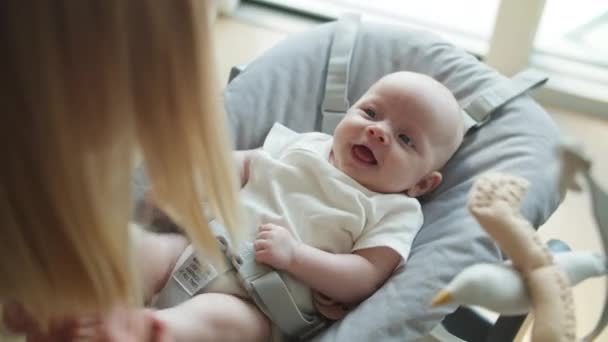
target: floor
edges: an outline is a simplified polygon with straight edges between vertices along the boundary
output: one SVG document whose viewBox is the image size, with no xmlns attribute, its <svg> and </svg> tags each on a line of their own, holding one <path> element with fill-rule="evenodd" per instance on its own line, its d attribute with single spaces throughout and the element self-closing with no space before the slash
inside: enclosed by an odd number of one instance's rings
<svg viewBox="0 0 608 342">
<path fill-rule="evenodd" d="M 269 48 L 284 38 L 288 34 L 233 19 L 220 17 L 215 24 L 217 55 L 219 63 L 219 77 L 222 82 L 227 80 L 231 66 L 246 63 L 256 58 Z M 559 208 L 540 230 L 540 235 L 545 239 L 558 238 L 566 242 L 575 250 L 584 250 L 601 251 L 601 244 L 592 219 L 587 191 L 580 193 L 569 193 Z M 580 141 L 593 161 L 592 174 L 604 189 L 608 188 L 608 139 L 602 139 L 608 132 L 608 120 L 591 117 L 582 114 L 565 112 L 555 108 L 547 108 L 559 126 L 564 135 L 571 136 Z M 592 279 L 579 284 L 574 290 L 576 308 L 578 337 L 581 337 L 592 329 L 599 316 L 604 299 L 605 287 L 605 279 Z M 608 341 L 608 331 L 605 331 L 597 341 Z"/>
</svg>

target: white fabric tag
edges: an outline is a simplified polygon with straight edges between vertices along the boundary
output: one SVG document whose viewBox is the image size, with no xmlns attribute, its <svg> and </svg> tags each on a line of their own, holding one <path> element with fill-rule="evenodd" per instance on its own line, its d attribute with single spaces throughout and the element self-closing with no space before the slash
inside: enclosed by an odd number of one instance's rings
<svg viewBox="0 0 608 342">
<path fill-rule="evenodd" d="M 206 286 L 210 282 L 218 276 L 218 273 L 215 267 L 210 263 L 202 264 L 196 256 L 196 255 L 193 251 L 182 264 L 172 275 L 173 279 L 175 279 L 190 296 L 194 295 Z"/>
</svg>

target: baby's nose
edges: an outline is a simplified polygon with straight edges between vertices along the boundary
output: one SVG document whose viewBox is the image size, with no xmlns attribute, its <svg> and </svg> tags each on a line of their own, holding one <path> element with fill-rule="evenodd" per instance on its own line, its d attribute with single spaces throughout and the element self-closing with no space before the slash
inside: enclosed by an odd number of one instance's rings
<svg viewBox="0 0 608 342">
<path fill-rule="evenodd" d="M 373 140 L 375 140 L 381 143 L 382 144 L 387 144 L 389 141 L 389 136 L 390 135 L 386 134 L 385 130 L 380 127 L 376 125 L 372 125 L 367 127 L 366 131 L 368 136 Z"/>
</svg>

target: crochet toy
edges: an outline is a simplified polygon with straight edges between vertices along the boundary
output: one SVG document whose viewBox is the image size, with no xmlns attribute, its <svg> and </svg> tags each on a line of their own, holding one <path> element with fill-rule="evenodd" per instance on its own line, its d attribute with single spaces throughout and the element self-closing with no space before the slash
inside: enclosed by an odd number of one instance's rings
<svg viewBox="0 0 608 342">
<path fill-rule="evenodd" d="M 479 178 L 473 186 L 469 198 L 469 209 L 480 224 L 497 243 L 511 262 L 500 264 L 477 264 L 466 269 L 456 276 L 447 287 L 438 293 L 431 304 L 438 305 L 452 301 L 469 305 L 478 305 L 503 314 L 521 314 L 532 311 L 536 317 L 532 332 L 532 342 L 568 342 L 576 340 L 574 305 L 571 287 L 589 277 L 605 275 L 607 271 L 606 257 L 595 253 L 578 251 L 560 253 L 552 255 L 537 234 L 534 228 L 520 213 L 521 204 L 529 183 L 523 178 L 500 174 L 488 174 Z M 563 144 L 562 149 L 562 173 L 560 188 L 565 189 L 581 189 L 574 176 L 582 171 L 590 187 L 594 204 L 594 213 L 606 247 L 608 197 L 593 181 L 588 172 L 590 163 L 573 144 Z M 606 308 L 595 330 L 583 339 L 588 342 L 599 335 L 608 320 Z"/>
</svg>

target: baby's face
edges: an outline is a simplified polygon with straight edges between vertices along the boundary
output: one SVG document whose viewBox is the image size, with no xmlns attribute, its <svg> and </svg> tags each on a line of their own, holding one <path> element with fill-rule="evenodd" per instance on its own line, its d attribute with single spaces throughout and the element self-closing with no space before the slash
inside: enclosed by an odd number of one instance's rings
<svg viewBox="0 0 608 342">
<path fill-rule="evenodd" d="M 429 173 L 440 168 L 456 149 L 462 136 L 461 119 L 457 103 L 447 89 L 428 77 L 412 73 L 397 73 L 386 76 L 372 86 L 350 109 L 335 130 L 331 161 L 338 168 L 370 190 L 383 193 L 398 193 L 408 191 Z"/>
</svg>

